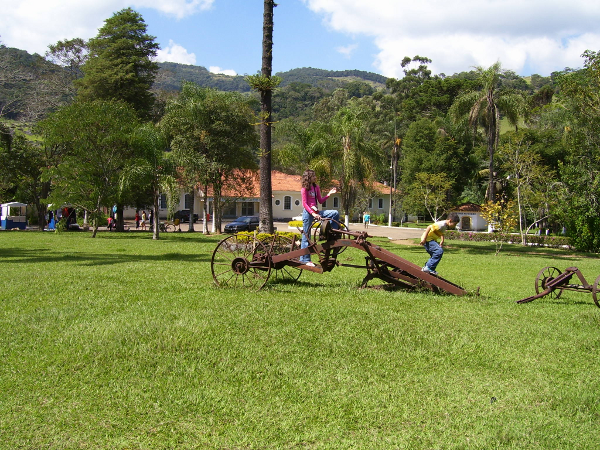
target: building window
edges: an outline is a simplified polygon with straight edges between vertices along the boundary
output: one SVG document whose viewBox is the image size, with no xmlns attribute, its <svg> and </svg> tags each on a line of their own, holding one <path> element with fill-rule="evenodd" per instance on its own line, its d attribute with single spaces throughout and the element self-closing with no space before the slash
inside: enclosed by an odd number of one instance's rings
<svg viewBox="0 0 600 450">
<path fill-rule="evenodd" d="M 159 207 L 161 209 L 167 209 L 167 198 L 166 194 L 160 194 Z"/>
<path fill-rule="evenodd" d="M 324 210 L 327 206 L 327 200 L 322 203 L 322 207 Z"/>
<path fill-rule="evenodd" d="M 283 209 L 286 210 L 290 210 L 292 209 L 291 204 L 291 196 L 284 196 L 284 205 Z"/>
<path fill-rule="evenodd" d="M 333 207 L 335 208 L 339 208 L 339 199 L 338 197 L 334 197 L 333 202 Z"/>
<path fill-rule="evenodd" d="M 300 204 L 300 202 L 297 198 L 294 203 L 296 205 L 294 206 L 299 206 Z"/>
<path fill-rule="evenodd" d="M 254 215 L 254 202 L 242 202 L 241 209 L 243 217 L 244 216 L 250 215 L 248 216 Z"/>
<path fill-rule="evenodd" d="M 184 199 L 184 209 L 191 209 L 193 204 L 193 197 L 189 194 L 185 194 Z"/>
<path fill-rule="evenodd" d="M 281 204 L 281 201 L 278 199 L 275 200 L 275 205 L 278 206 Z"/>
<path fill-rule="evenodd" d="M 383 199 L 381 198 L 379 199 L 378 200 L 378 207 L 379 209 L 383 209 Z"/>
<path fill-rule="evenodd" d="M 373 200 L 371 199 L 370 198 L 368 203 L 369 205 L 369 209 L 373 209 Z"/>
</svg>

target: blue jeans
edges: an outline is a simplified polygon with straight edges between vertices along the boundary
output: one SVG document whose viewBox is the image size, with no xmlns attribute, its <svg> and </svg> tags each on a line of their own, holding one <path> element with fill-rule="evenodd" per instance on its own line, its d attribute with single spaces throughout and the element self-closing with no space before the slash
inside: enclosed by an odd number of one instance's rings
<svg viewBox="0 0 600 450">
<path fill-rule="evenodd" d="M 443 249 L 437 241 L 433 240 L 425 243 L 424 246 L 426 250 L 430 255 L 430 259 L 427 261 L 426 266 L 431 270 L 435 270 L 437 266 L 442 258 L 444 252 Z"/>
<path fill-rule="evenodd" d="M 307 236 L 310 236 L 311 229 L 314 219 L 311 214 L 304 209 L 302 214 L 303 226 L 303 232 L 301 242 L 301 249 L 307 248 L 309 244 Z M 329 218 L 335 220 L 331 222 L 331 229 L 338 229 L 339 227 L 338 223 L 339 221 L 339 212 L 335 210 L 327 210 L 319 212 L 322 218 Z M 306 255 L 302 255 L 300 258 L 301 262 L 305 263 L 310 261 L 310 254 Z"/>
</svg>

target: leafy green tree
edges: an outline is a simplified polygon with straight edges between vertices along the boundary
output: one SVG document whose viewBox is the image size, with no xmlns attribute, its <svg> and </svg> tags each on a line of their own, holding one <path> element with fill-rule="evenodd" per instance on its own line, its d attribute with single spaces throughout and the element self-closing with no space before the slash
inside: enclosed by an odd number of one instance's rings
<svg viewBox="0 0 600 450">
<path fill-rule="evenodd" d="M 518 218 L 518 213 L 512 200 L 507 201 L 503 199 L 496 202 L 489 201 L 481 205 L 481 215 L 488 223 L 491 230 L 506 234 L 511 233 L 517 224 Z M 496 251 L 495 255 L 497 256 L 501 250 L 503 245 L 503 238 L 499 236 L 494 239 L 496 247 Z"/>
<path fill-rule="evenodd" d="M 542 164 L 542 156 L 536 152 L 532 141 L 527 139 L 528 133 L 518 132 L 511 134 L 507 140 L 498 148 L 498 159 L 508 181 L 516 189 L 516 201 L 519 219 L 519 228 L 522 244 L 526 243 L 527 230 L 549 216 L 549 209 L 555 202 L 556 195 L 551 194 L 555 191 L 550 187 L 557 184 L 556 174 Z M 527 210 L 532 218 L 529 228 L 526 224 Z"/>
<path fill-rule="evenodd" d="M 132 138 L 132 144 L 138 149 L 138 154 L 123 172 L 121 179 L 121 191 L 128 192 L 138 189 L 142 192 L 150 192 L 154 211 L 152 228 L 154 240 L 158 240 L 160 235 L 159 218 L 158 216 L 160 193 L 167 193 L 168 209 L 173 210 L 179 194 L 179 187 L 176 179 L 177 173 L 175 163 L 171 153 L 166 151 L 167 147 L 167 139 L 158 127 L 147 122 L 134 131 Z"/>
<path fill-rule="evenodd" d="M 43 200 L 47 198 L 51 189 L 51 181 L 45 172 L 56 166 L 60 160 L 64 151 L 64 147 L 43 145 L 39 140 L 28 139 L 25 135 L 0 123 L 0 197 L 1 201 L 18 200 L 32 205 L 37 215 L 37 222 L 39 229 L 43 230 L 46 223 L 45 217 L 47 210 L 46 204 Z"/>
<path fill-rule="evenodd" d="M 100 99 L 105 100 L 122 100 L 132 105 L 135 110 L 141 118 L 149 118 L 154 101 L 153 95 L 150 91 L 158 69 L 157 63 L 153 61 L 160 46 L 154 42 L 154 37 L 147 34 L 147 27 L 141 15 L 129 7 L 114 14 L 111 18 L 107 19 L 96 37 L 88 41 L 89 56 L 82 68 L 84 77 L 77 81 L 79 99 L 87 101 Z"/>
<path fill-rule="evenodd" d="M 500 130 L 500 113 L 504 115 L 510 123 L 516 127 L 519 119 L 525 113 L 525 101 L 522 94 L 508 90 L 498 89 L 502 73 L 501 64 L 497 62 L 488 68 L 478 67 L 476 69 L 481 89 L 468 92 L 461 95 L 456 99 L 449 111 L 457 122 L 467 116 L 469 125 L 475 129 L 482 127 L 485 131 L 489 164 L 488 199 L 495 202 L 496 196 L 494 178 L 495 169 L 494 162 L 494 155 L 498 145 Z"/>
<path fill-rule="evenodd" d="M 54 186 L 48 202 L 55 204 L 68 203 L 90 212 L 93 220 L 93 237 L 97 236 L 98 220 L 102 215 L 103 208 L 114 204 L 121 194 L 121 180 L 123 173 L 136 157 L 135 147 L 131 145 L 131 137 L 139 125 L 137 114 L 131 106 L 121 101 L 109 100 L 97 100 L 90 102 L 77 102 L 58 111 L 39 124 L 46 146 L 63 146 L 66 150 L 66 154 L 56 168 L 50 171 Z"/>
<path fill-rule="evenodd" d="M 600 86 L 600 54 L 593 51 L 587 51 L 582 55 L 585 59 L 584 68 L 578 71 L 564 73 L 558 80 L 560 91 L 559 99 L 568 112 L 565 137 L 566 145 L 569 152 L 563 164 L 559 165 L 559 170 L 563 187 L 561 206 L 561 215 L 576 248 L 587 251 L 600 251 L 600 245 Z"/>
<path fill-rule="evenodd" d="M 55 88 L 70 101 L 73 101 L 77 92 L 74 82 L 83 77 L 82 67 L 88 59 L 88 46 L 86 41 L 80 38 L 75 38 L 56 42 L 56 44 L 49 45 L 49 50 L 46 52 L 45 59 L 63 68 L 53 79 Z"/>
<path fill-rule="evenodd" d="M 165 114 L 160 123 L 161 129 L 165 132 L 175 160 L 179 167 L 179 177 L 185 188 L 191 193 L 199 185 L 203 187 L 212 186 L 215 199 L 220 199 L 223 184 L 233 176 L 234 168 L 254 168 L 255 158 L 251 148 L 257 144 L 257 136 L 252 123 L 254 116 L 249 104 L 241 94 L 233 92 L 224 92 L 203 88 L 192 83 L 185 83 L 179 97 L 168 102 Z M 220 202 L 214 201 L 214 221 L 216 229 L 220 230 L 221 217 Z"/>
<path fill-rule="evenodd" d="M 451 205 L 448 200 L 448 195 L 454 182 L 444 173 L 432 173 L 420 172 L 415 175 L 413 183 L 409 186 L 407 198 L 405 202 L 406 207 L 414 211 L 426 210 L 434 222 L 438 221 Z"/>
<path fill-rule="evenodd" d="M 320 124 L 318 133 L 314 135 L 311 145 L 314 149 L 314 156 L 311 160 L 311 166 L 321 177 L 339 182 L 339 195 L 341 199 L 341 206 L 345 216 L 345 221 L 348 225 L 350 215 L 356 199 L 358 187 L 371 180 L 374 172 L 373 167 L 374 161 L 385 159 L 385 157 L 373 140 L 369 139 L 366 127 L 368 112 L 351 102 L 349 107 L 340 109 L 330 122 Z"/>
<path fill-rule="evenodd" d="M 453 185 L 453 189 L 448 192 L 448 201 L 457 200 L 462 193 L 466 182 L 471 179 L 477 166 L 476 162 L 465 146 L 451 134 L 453 132 L 451 124 L 439 119 L 435 121 L 423 118 L 414 122 L 410 125 L 402 143 L 403 157 L 400 161 L 400 169 L 402 185 L 409 188 L 414 182 L 417 174 L 421 172 L 432 173 L 444 173 L 451 179 L 456 181 Z"/>
</svg>

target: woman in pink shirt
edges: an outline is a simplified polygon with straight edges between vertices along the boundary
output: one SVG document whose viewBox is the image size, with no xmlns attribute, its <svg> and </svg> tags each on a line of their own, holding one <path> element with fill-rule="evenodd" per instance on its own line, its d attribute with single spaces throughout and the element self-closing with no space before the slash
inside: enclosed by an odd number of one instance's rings
<svg viewBox="0 0 600 450">
<path fill-rule="evenodd" d="M 323 218 L 329 218 L 334 220 L 331 223 L 332 229 L 338 229 L 339 216 L 339 212 L 335 210 L 331 210 L 319 211 L 318 205 L 326 201 L 330 195 L 334 194 L 338 191 L 334 186 L 325 197 L 321 197 L 320 187 L 316 183 L 316 176 L 314 170 L 306 170 L 302 177 L 302 182 L 301 195 L 303 207 L 304 207 L 302 216 L 303 222 L 303 231 L 301 245 L 302 249 L 308 247 L 308 237 L 310 234 L 312 224 L 314 219 L 320 220 Z M 310 266 L 315 266 L 310 260 L 310 254 L 300 256 L 300 261 Z"/>
</svg>

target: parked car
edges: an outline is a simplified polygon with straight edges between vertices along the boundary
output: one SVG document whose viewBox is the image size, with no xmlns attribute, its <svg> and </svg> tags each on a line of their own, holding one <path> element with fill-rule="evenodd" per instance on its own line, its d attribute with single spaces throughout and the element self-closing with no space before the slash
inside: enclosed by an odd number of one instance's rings
<svg viewBox="0 0 600 450">
<path fill-rule="evenodd" d="M 177 211 L 174 215 L 174 219 L 179 219 L 180 222 L 186 224 L 184 223 L 189 223 L 190 214 L 190 210 L 188 209 L 183 209 L 185 210 L 181 210 Z M 193 218 L 193 222 L 195 223 L 197 222 L 199 218 L 198 214 L 194 213 Z"/>
<path fill-rule="evenodd" d="M 259 227 L 259 216 L 242 216 L 229 223 L 223 228 L 226 233 L 233 233 L 241 231 L 253 231 Z"/>
</svg>

